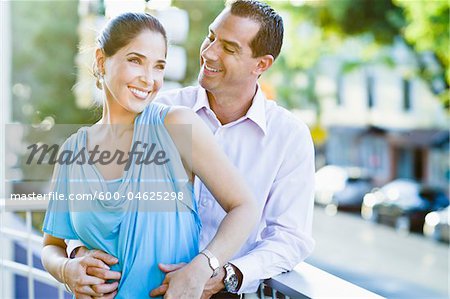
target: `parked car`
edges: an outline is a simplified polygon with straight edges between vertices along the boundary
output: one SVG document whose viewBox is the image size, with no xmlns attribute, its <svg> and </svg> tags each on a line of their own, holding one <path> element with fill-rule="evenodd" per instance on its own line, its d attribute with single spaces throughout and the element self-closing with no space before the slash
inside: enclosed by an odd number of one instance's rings
<svg viewBox="0 0 450 299">
<path fill-rule="evenodd" d="M 430 212 L 442 209 L 449 205 L 449 199 L 441 189 L 422 185 L 412 180 L 404 179 L 396 179 L 379 189 L 375 189 L 364 196 L 361 212 L 362 217 L 373 221 L 395 227 L 397 230 L 407 232 L 412 231 L 422 233 L 425 221 L 425 216 Z"/>
<path fill-rule="evenodd" d="M 425 223 L 423 229 L 424 235 L 433 239 L 447 243 L 450 243 L 450 228 L 449 207 L 439 211 L 435 211 L 428 213 L 425 217 Z"/>
<path fill-rule="evenodd" d="M 316 172 L 316 183 L 315 200 L 317 204 L 324 206 L 329 212 L 334 213 L 338 210 L 360 213 L 364 195 L 371 190 L 373 186 L 371 178 L 367 175 L 365 171 L 360 168 L 352 167 L 343 167 L 332 165 L 328 165 L 323 167 Z"/>
</svg>

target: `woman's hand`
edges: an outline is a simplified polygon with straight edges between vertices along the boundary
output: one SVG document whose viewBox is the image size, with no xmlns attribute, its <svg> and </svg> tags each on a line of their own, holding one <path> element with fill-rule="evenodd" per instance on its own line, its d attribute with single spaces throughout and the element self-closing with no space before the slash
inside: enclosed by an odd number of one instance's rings
<svg viewBox="0 0 450 299">
<path fill-rule="evenodd" d="M 106 283 L 106 280 L 113 279 L 115 280 L 120 279 L 120 272 L 109 271 L 109 266 L 104 262 L 106 253 L 99 250 L 89 250 L 84 256 L 75 258 L 68 261 L 64 271 L 65 282 L 69 287 L 77 298 L 81 298 L 102 297 L 106 294 L 111 295 L 113 298 L 117 291 L 118 282 Z M 94 276 L 91 269 L 97 269 Z M 112 289 L 115 293 L 110 294 Z"/>
<path fill-rule="evenodd" d="M 88 250 L 84 246 L 79 250 L 75 259 L 68 259 L 66 252 L 66 244 L 63 239 L 44 233 L 43 242 L 43 247 L 41 255 L 42 263 L 46 270 L 55 278 L 59 281 L 65 283 L 75 295 L 77 299 L 96 298 L 113 298 L 117 293 L 118 282 L 108 283 L 104 283 L 108 280 L 119 280 L 122 273 L 110 270 L 109 266 L 118 263 L 118 259 L 100 250 Z"/>
</svg>

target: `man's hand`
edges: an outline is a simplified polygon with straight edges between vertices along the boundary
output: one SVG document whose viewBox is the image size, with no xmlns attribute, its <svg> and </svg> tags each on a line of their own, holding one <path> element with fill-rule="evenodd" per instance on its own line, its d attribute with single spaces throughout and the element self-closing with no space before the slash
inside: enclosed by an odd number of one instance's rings
<svg viewBox="0 0 450 299">
<path fill-rule="evenodd" d="M 88 277 L 91 277 L 102 280 L 100 283 L 90 286 L 73 286 L 77 289 L 76 293 L 80 295 L 76 298 L 98 298 L 107 299 L 114 298 L 117 293 L 118 281 L 107 283 L 106 280 L 119 280 L 121 277 L 121 273 L 116 271 L 112 271 L 109 266 L 117 264 L 118 259 L 100 250 L 89 250 L 85 247 L 79 247 L 76 253 L 74 260 L 84 259 L 91 260 L 95 260 L 91 264 L 86 264 L 85 273 Z M 79 271 L 76 273 L 72 274 L 75 279 L 80 278 Z M 75 291 L 71 285 L 71 289 L 75 292 Z"/>
<path fill-rule="evenodd" d="M 152 296 L 156 296 L 164 294 L 164 299 L 184 299 L 201 298 L 204 287 L 212 273 L 212 271 L 209 266 L 206 259 L 201 256 L 197 256 L 188 264 L 176 270 L 166 274 L 165 278 L 160 287 L 152 291 L 150 295 Z"/>
<path fill-rule="evenodd" d="M 223 282 L 226 273 L 223 267 L 220 267 L 218 271 L 216 276 L 210 278 L 205 286 L 201 299 L 208 299 L 212 297 L 215 294 L 225 289 L 225 286 Z"/>
<path fill-rule="evenodd" d="M 202 294 L 201 299 L 209 299 L 210 297 L 224 289 L 223 281 L 225 276 L 225 270 L 221 267 L 218 271 L 217 275 L 209 279 L 205 286 Z M 186 263 L 181 263 L 177 264 L 160 264 L 158 265 L 161 271 L 168 273 L 176 271 L 186 266 Z M 164 295 L 168 288 L 168 284 L 164 284 L 164 281 L 161 286 L 151 291 L 150 295 L 151 297 L 162 296 Z"/>
<path fill-rule="evenodd" d="M 167 274 L 178 270 L 182 268 L 187 265 L 186 263 L 172 264 L 163 264 L 159 263 L 158 266 L 161 271 Z M 150 297 L 154 297 L 166 295 L 165 294 L 168 288 L 168 284 L 164 284 L 164 281 L 163 284 L 157 288 L 152 290 L 149 294 Z"/>
</svg>

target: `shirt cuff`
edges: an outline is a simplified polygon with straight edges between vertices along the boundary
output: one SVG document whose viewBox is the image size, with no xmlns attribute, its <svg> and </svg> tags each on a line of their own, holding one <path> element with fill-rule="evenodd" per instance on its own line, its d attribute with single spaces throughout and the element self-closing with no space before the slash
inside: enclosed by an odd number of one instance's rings
<svg viewBox="0 0 450 299">
<path fill-rule="evenodd" d="M 79 240 L 70 240 L 66 239 L 65 242 L 67 246 L 66 249 L 67 256 L 70 258 L 72 258 L 71 255 L 73 251 L 74 250 L 79 247 L 86 246 Z"/>
<path fill-rule="evenodd" d="M 260 279 L 264 272 L 260 265 L 262 265 L 259 258 L 255 257 L 250 254 L 241 257 L 236 259 L 229 262 L 239 269 L 243 276 L 240 288 L 238 291 L 238 294 L 249 293 L 255 293 L 257 290 L 262 280 Z"/>
</svg>

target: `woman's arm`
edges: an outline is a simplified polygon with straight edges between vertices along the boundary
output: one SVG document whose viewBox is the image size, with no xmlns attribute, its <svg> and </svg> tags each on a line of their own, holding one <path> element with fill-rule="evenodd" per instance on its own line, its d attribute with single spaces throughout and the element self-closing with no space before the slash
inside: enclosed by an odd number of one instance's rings
<svg viewBox="0 0 450 299">
<path fill-rule="evenodd" d="M 101 273 L 97 273 L 96 277 L 87 274 L 87 267 L 95 267 L 107 270 L 110 268 L 100 259 L 104 258 L 105 253 L 98 251 L 92 251 L 84 257 L 72 259 L 67 258 L 66 251 L 66 245 L 63 239 L 57 238 L 48 234 L 44 234 L 43 247 L 41 257 L 43 265 L 48 272 L 56 279 L 61 282 L 67 284 L 71 291 L 75 294 L 76 298 L 91 298 L 91 296 L 101 297 L 111 287 L 104 283 L 106 279 L 120 279 L 120 277 L 105 277 L 102 279 L 97 277 L 101 277 Z M 111 298 L 115 295 L 114 293 Z"/>
<path fill-rule="evenodd" d="M 173 108 L 166 117 L 165 124 L 175 143 L 183 160 L 185 167 L 202 180 L 211 192 L 227 214 L 221 223 L 215 236 L 206 248 L 219 260 L 220 265 L 225 264 L 243 244 L 256 223 L 258 214 L 256 203 L 250 191 L 246 186 L 243 178 L 229 161 L 216 142 L 211 132 L 197 115 L 188 108 Z M 199 255 L 184 268 L 192 266 L 198 269 L 207 269 L 207 279 L 212 275 L 206 256 Z M 180 134 L 179 126 L 183 124 L 191 127 L 191 140 L 186 139 L 190 134 Z"/>
<path fill-rule="evenodd" d="M 54 278 L 63 283 L 65 283 L 62 270 L 64 264 L 68 259 L 65 253 L 66 244 L 65 244 L 64 240 L 57 238 L 45 233 L 43 241 L 43 248 L 41 256 L 43 266 Z"/>
<path fill-rule="evenodd" d="M 244 179 L 222 151 L 211 132 L 204 123 L 191 109 L 178 107 L 172 109 L 166 117 L 166 122 L 169 132 L 171 132 L 170 124 L 178 125 L 183 124 L 190 124 L 192 127 L 192 140 L 189 144 L 185 139 L 180 140 L 175 138 L 174 141 L 179 149 L 185 165 L 191 169 L 194 174 L 198 176 L 207 187 L 221 206 L 227 213 L 219 227 L 215 236 L 207 247 L 219 260 L 222 265 L 230 259 L 239 249 L 244 243 L 257 221 L 257 207 L 256 202 Z M 192 150 L 187 147 L 191 146 Z"/>
</svg>

